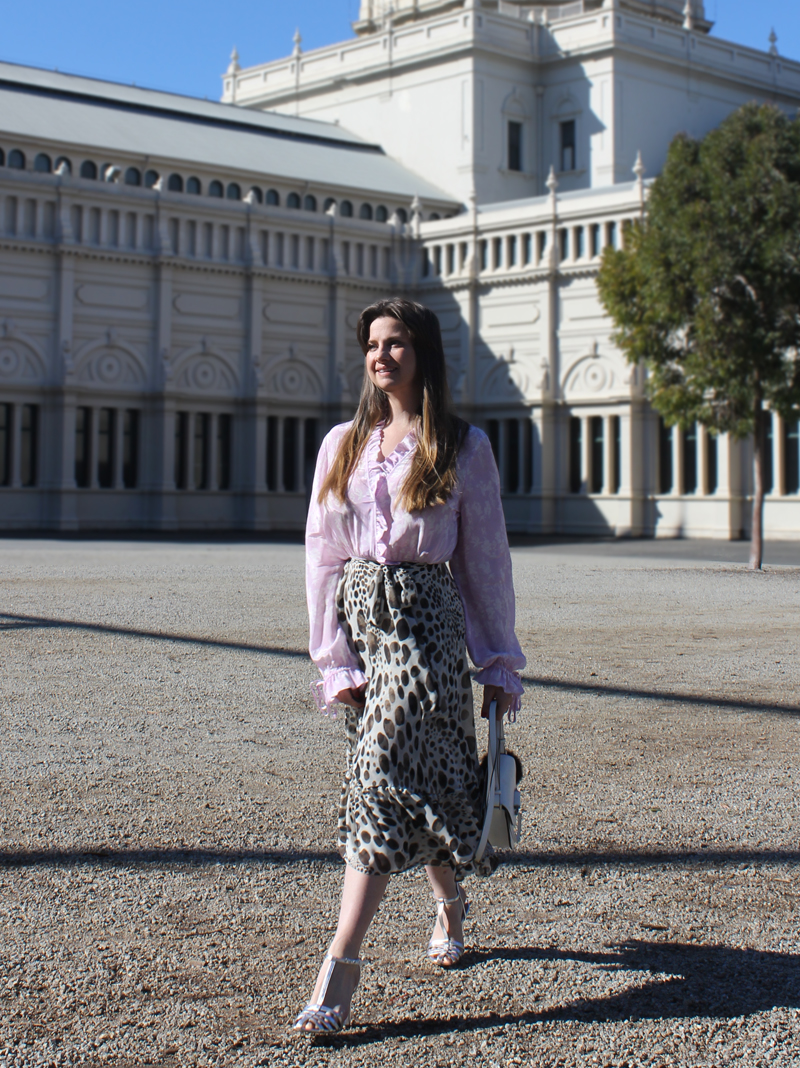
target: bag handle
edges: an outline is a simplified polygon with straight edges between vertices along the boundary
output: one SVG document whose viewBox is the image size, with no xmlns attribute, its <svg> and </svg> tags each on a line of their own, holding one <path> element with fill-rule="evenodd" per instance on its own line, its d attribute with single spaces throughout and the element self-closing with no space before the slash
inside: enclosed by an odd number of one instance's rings
<svg viewBox="0 0 800 1068">
<path fill-rule="evenodd" d="M 487 757 L 487 782 L 485 799 L 486 805 L 486 811 L 481 836 L 475 855 L 475 859 L 480 861 L 484 855 L 491 827 L 494 804 L 494 799 L 499 771 L 499 754 L 504 751 L 504 733 L 502 721 L 498 724 L 496 699 L 491 701 L 489 709 L 489 743 Z"/>
</svg>

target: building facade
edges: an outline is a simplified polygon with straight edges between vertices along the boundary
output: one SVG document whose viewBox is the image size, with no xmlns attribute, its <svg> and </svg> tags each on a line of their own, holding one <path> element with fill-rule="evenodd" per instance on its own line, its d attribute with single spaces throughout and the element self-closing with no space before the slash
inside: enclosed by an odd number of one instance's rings
<svg viewBox="0 0 800 1068">
<path fill-rule="evenodd" d="M 12 67 L 3 69 L 4 117 L 0 122 L 0 524 L 1 528 L 297 529 L 303 522 L 314 457 L 322 432 L 354 410 L 364 363 L 354 337 L 359 310 L 378 296 L 398 291 L 418 297 L 440 314 L 454 396 L 463 415 L 488 431 L 499 462 L 508 528 L 517 532 L 739 537 L 748 535 L 752 463 L 749 443 L 664 427 L 645 401 L 643 370 L 627 366 L 614 344 L 594 283 L 603 248 L 624 242 L 626 227 L 645 210 L 648 173 L 658 173 L 675 132 L 701 136 L 748 99 L 765 100 L 792 111 L 800 105 L 800 64 L 713 38 L 701 4 L 671 0 L 582 0 L 562 6 L 473 0 L 364 0 L 353 40 L 304 54 L 299 38 L 287 59 L 242 71 L 235 54 L 223 79 L 223 103 L 214 104 Z M 765 518 L 767 536 L 800 538 L 799 427 L 773 416 Z"/>
</svg>

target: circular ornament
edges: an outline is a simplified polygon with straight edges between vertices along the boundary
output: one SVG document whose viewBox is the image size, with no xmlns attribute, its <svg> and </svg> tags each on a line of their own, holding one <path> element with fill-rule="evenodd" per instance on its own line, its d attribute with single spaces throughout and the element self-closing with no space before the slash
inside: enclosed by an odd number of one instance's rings
<svg viewBox="0 0 800 1068">
<path fill-rule="evenodd" d="M 0 374 L 7 376 L 12 376 L 20 369 L 20 358 L 17 352 L 9 347 L 0 351 Z"/>
</svg>

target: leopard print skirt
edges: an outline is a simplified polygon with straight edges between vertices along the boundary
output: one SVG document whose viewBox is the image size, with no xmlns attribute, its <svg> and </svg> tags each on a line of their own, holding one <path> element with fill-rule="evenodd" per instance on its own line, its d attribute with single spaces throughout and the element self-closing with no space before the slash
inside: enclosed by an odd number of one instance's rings
<svg viewBox="0 0 800 1068">
<path fill-rule="evenodd" d="M 423 864 L 452 866 L 459 881 L 468 873 L 490 874 L 496 861 L 488 853 L 479 864 L 473 858 L 480 837 L 483 805 L 474 723 L 471 680 L 467 664 L 463 607 L 453 579 L 445 564 L 382 564 L 362 559 L 349 560 L 336 596 L 339 617 L 367 679 L 365 709 L 346 711 L 347 766 L 338 819 L 339 851 L 350 866 L 369 874 L 392 874 Z"/>
</svg>

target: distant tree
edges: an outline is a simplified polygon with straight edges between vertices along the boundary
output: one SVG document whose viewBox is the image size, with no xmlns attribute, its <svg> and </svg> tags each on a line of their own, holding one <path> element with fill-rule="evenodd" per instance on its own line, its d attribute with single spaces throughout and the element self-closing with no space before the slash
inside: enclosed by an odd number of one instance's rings
<svg viewBox="0 0 800 1068">
<path fill-rule="evenodd" d="M 787 419 L 798 418 L 800 403 L 800 121 L 790 119 L 774 106 L 747 104 L 699 142 L 681 134 L 671 142 L 663 172 L 652 184 L 643 219 L 628 231 L 623 250 L 605 249 L 598 280 L 600 297 L 617 328 L 614 339 L 631 363 L 644 362 L 648 371 L 647 392 L 653 406 L 669 424 L 686 428 L 697 421 L 715 433 L 728 432 L 737 440 L 753 435 L 754 487 L 750 568 L 761 569 L 763 548 L 765 406 Z"/>
</svg>

